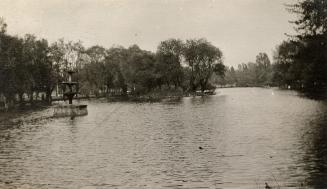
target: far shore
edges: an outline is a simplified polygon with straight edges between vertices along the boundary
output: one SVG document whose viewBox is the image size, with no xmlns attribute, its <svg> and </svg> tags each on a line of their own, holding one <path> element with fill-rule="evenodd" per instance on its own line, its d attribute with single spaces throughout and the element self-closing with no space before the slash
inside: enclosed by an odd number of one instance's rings
<svg viewBox="0 0 327 189">
<path fill-rule="evenodd" d="M 178 101 L 184 97 L 197 96 L 207 96 L 214 95 L 219 92 L 219 89 L 228 88 L 278 88 L 282 90 L 292 90 L 299 91 L 301 95 L 314 99 L 323 100 L 327 99 L 327 89 L 316 91 L 303 91 L 294 89 L 290 89 L 272 86 L 273 87 L 267 86 L 219 86 L 214 90 L 208 90 L 204 92 L 199 91 L 191 93 L 192 92 L 151 92 L 146 94 L 138 95 L 99 95 L 97 96 L 93 95 L 85 96 L 79 95 L 73 100 L 84 100 L 101 99 L 105 99 L 109 102 L 161 102 Z M 56 104 L 61 103 L 65 101 L 62 97 L 53 96 L 51 105 L 41 100 L 36 101 L 32 104 L 27 101 L 22 105 L 17 102 L 14 107 L 6 110 L 4 107 L 0 107 L 0 123 L 6 119 L 10 119 L 20 114 L 23 114 L 30 111 L 38 110 L 43 109 Z"/>
</svg>

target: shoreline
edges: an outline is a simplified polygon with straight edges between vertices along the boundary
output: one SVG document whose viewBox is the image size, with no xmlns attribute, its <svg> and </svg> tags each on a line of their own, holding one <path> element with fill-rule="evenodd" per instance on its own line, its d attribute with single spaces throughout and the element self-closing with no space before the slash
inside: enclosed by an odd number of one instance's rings
<svg viewBox="0 0 327 189">
<path fill-rule="evenodd" d="M 74 98 L 74 100 L 83 100 L 104 99 L 110 102 L 151 102 L 149 103 L 156 102 L 162 102 L 177 101 L 185 97 L 206 96 L 210 96 L 215 95 L 219 93 L 219 89 L 242 88 L 261 88 L 263 89 L 276 88 L 280 90 L 286 90 L 295 91 L 299 92 L 300 96 L 318 100 L 327 100 L 327 89 L 316 90 L 312 91 L 307 91 L 295 89 L 291 89 L 276 87 L 264 87 L 217 87 L 218 91 L 217 92 L 214 90 L 209 92 L 203 93 L 199 91 L 195 92 L 151 92 L 147 94 L 141 95 L 135 95 L 119 96 L 121 95 L 113 96 L 79 96 L 78 98 Z M 0 109 L 0 124 L 4 119 L 10 119 L 13 117 L 12 114 L 22 114 L 37 110 L 41 110 L 50 107 L 59 102 L 64 102 L 63 98 L 58 98 L 54 97 L 50 105 L 45 102 L 39 101 L 35 102 L 34 104 L 26 103 L 21 107 L 18 102 L 15 106 L 10 108 L 11 109 L 6 110 L 2 106 Z M 10 116 L 8 118 L 4 115 Z"/>
<path fill-rule="evenodd" d="M 40 118 L 38 117 L 34 119 L 28 120 L 24 120 L 24 117 L 33 113 L 44 110 L 52 105 L 32 105 L 34 106 L 29 105 L 27 106 L 19 107 L 15 107 L 6 111 L 2 110 L 1 112 L 0 110 L 0 121 L 1 129 L 3 125 L 4 127 L 12 125 L 16 125 L 22 122 L 27 121 L 34 121 L 40 119 L 44 119 L 44 117 Z"/>
</svg>

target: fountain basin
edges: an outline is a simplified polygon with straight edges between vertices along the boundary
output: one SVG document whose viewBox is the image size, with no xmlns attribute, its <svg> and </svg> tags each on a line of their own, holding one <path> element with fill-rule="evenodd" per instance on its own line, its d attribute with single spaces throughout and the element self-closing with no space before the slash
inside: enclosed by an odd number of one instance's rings
<svg viewBox="0 0 327 189">
<path fill-rule="evenodd" d="M 87 105 L 76 105 L 71 104 L 67 105 L 58 105 L 54 107 L 54 117 L 68 117 L 83 116 L 88 114 L 87 107 Z"/>
</svg>

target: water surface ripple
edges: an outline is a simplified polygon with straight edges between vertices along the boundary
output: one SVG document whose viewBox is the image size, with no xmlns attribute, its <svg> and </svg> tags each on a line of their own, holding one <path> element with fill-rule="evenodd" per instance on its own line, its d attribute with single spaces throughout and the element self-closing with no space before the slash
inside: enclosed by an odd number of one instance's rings
<svg viewBox="0 0 327 189">
<path fill-rule="evenodd" d="M 0 188 L 98 188 L 131 188 L 135 189 L 188 188 L 264 188 L 264 183 L 285 188 L 298 188 L 302 183 L 309 188 L 327 188 L 327 102 L 312 100 L 301 97 L 296 92 L 273 89 L 245 88 L 243 89 L 219 89 L 218 95 L 205 97 L 188 97 L 176 102 L 148 103 L 134 103 L 120 102 L 110 103 L 95 101 L 87 101 L 89 114 L 85 117 L 52 119 L 24 123 L 17 126 L 7 127 L 0 129 Z M 49 109 L 28 116 L 40 116 L 49 113 Z"/>
</svg>

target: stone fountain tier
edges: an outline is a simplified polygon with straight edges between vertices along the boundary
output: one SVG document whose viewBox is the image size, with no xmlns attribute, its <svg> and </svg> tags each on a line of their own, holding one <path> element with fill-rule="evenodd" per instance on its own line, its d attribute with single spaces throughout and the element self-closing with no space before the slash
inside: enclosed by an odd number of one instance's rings
<svg viewBox="0 0 327 189">
<path fill-rule="evenodd" d="M 68 117 L 83 116 L 88 114 L 87 105 L 84 105 L 66 104 L 64 105 L 58 105 L 54 107 L 54 117 Z"/>
<path fill-rule="evenodd" d="M 72 79 L 72 74 L 75 72 L 70 70 L 66 72 L 70 75 L 68 75 L 68 81 L 62 82 L 62 85 L 68 86 L 68 91 L 64 91 L 63 95 L 65 101 L 65 97 L 67 97 L 69 102 L 69 104 L 64 104 L 55 106 L 54 109 L 54 117 L 71 117 L 87 115 L 88 113 L 87 109 L 87 105 L 76 104 L 73 104 L 73 100 L 74 96 L 78 94 L 78 82 L 73 82 Z M 72 87 L 75 86 L 76 86 L 76 88 Z"/>
<path fill-rule="evenodd" d="M 77 82 L 67 81 L 69 82 L 62 82 L 62 84 L 71 85 L 69 86 L 77 85 L 79 83 Z"/>
</svg>

